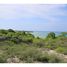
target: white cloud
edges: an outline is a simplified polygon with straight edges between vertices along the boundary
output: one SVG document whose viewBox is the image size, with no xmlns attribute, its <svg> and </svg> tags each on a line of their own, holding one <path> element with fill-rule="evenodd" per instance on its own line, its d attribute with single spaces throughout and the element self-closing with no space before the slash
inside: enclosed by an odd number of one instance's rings
<svg viewBox="0 0 67 67">
<path fill-rule="evenodd" d="M 45 27 L 49 29 L 55 27 L 59 25 L 56 23 L 56 22 L 60 20 L 60 19 L 56 17 L 61 16 L 67 16 L 67 11 L 63 9 L 65 8 L 63 7 L 66 7 L 66 5 L 59 5 L 61 4 L 53 5 L 47 5 L 41 4 L 43 5 L 39 4 L 41 5 L 35 4 L 28 4 L 20 5 L 16 5 L 10 4 L 12 5 L 0 5 L 0 19 L 6 19 L 7 20 L 12 19 L 25 18 L 30 18 L 37 17 L 48 20 L 50 22 L 48 22 L 44 24 L 46 25 L 42 24 L 37 25 L 39 24 L 35 24 L 31 25 L 36 27 L 34 28 L 38 29 L 40 26 L 41 28 Z M 31 21 L 31 23 L 32 23 L 32 22 Z"/>
<path fill-rule="evenodd" d="M 50 20 L 55 20 L 54 16 L 65 16 L 66 15 L 66 11 L 62 10 L 61 8 L 65 7 L 65 5 L 42 5 L 32 4 L 28 5 L 30 4 L 24 5 L 26 4 L 22 5 L 0 5 L 0 18 L 5 19 L 11 19 L 20 18 L 25 17 L 23 18 L 33 17 L 37 17 L 44 18 Z"/>
</svg>

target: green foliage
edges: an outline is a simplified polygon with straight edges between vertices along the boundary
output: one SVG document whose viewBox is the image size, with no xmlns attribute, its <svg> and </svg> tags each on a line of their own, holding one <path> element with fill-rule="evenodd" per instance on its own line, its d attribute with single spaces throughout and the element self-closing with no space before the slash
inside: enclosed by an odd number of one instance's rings
<svg viewBox="0 0 67 67">
<path fill-rule="evenodd" d="M 66 55 L 67 55 L 67 46 L 66 48 L 60 47 L 59 46 L 56 50 L 57 52 L 62 53 Z"/>
<path fill-rule="evenodd" d="M 47 38 L 51 38 L 54 39 L 55 37 L 55 33 L 54 32 L 50 32 L 50 34 L 49 32 Z"/>
<path fill-rule="evenodd" d="M 4 59 L 1 55 L 0 58 L 0 63 L 6 63 L 5 57 Z"/>
<path fill-rule="evenodd" d="M 63 59 L 54 54 L 50 54 L 50 56 L 46 51 L 45 53 L 40 55 L 39 57 L 38 55 L 37 61 L 44 63 L 57 63 L 64 62 Z"/>
<path fill-rule="evenodd" d="M 7 31 L 7 30 L 2 29 L 1 31 L 0 29 L 0 33 L 5 34 L 9 33 Z"/>
<path fill-rule="evenodd" d="M 67 34 L 64 32 L 63 35 L 55 36 L 55 33 L 54 32 L 50 32 L 47 37 L 48 38 L 43 39 L 39 37 L 36 37 L 29 32 L 25 31 L 15 31 L 11 29 L 7 29 L 9 30 L 0 30 L 0 63 L 8 62 L 6 60 L 9 58 L 14 58 L 16 56 L 21 62 L 30 63 L 38 62 L 47 63 L 56 63 L 63 62 L 65 61 L 61 58 L 63 57 L 58 57 L 57 55 L 53 54 L 47 54 L 49 53 L 45 51 L 51 50 L 54 50 L 58 52 L 59 53 L 67 55 L 67 37 L 63 36 L 65 35 Z"/>
<path fill-rule="evenodd" d="M 63 32 L 60 34 L 64 37 L 67 37 L 67 32 Z"/>
<path fill-rule="evenodd" d="M 34 37 L 33 42 L 33 43 L 35 46 L 42 47 L 45 45 L 45 41 L 44 40 L 39 38 L 40 39 L 36 38 L 36 40 Z"/>
<path fill-rule="evenodd" d="M 39 61 L 44 63 L 48 63 L 49 61 L 49 56 L 45 51 L 45 53 L 40 55 L 37 59 Z"/>
<path fill-rule="evenodd" d="M 8 32 L 16 32 L 14 30 L 10 29 L 8 29 Z"/>
<path fill-rule="evenodd" d="M 49 63 L 63 63 L 64 62 L 63 58 L 60 57 L 54 54 L 51 54 L 49 57 Z"/>
<path fill-rule="evenodd" d="M 56 50 L 56 51 L 61 52 L 65 51 L 64 50 L 64 48 L 60 47 L 59 46 Z"/>
<path fill-rule="evenodd" d="M 36 62 L 49 63 L 58 63 L 62 61 L 62 59 L 57 56 L 56 56 L 52 54 L 50 55 L 46 52 L 42 53 L 42 49 L 41 51 L 39 48 L 31 46 L 27 46 L 26 44 L 26 46 L 22 45 L 14 45 L 10 47 L 6 47 L 9 48 L 5 51 L 8 58 L 15 57 L 16 56 L 21 60 L 19 61 L 23 61 L 25 63 L 32 63 Z"/>
</svg>

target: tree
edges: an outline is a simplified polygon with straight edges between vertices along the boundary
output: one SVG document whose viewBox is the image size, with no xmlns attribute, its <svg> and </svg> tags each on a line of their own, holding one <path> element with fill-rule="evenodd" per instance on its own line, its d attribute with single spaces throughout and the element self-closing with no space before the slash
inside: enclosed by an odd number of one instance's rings
<svg viewBox="0 0 67 67">
<path fill-rule="evenodd" d="M 55 37 L 55 33 L 54 32 L 50 32 L 49 34 L 48 32 L 47 38 L 51 38 L 54 39 Z"/>
<path fill-rule="evenodd" d="M 7 30 L 10 32 L 16 32 L 14 30 L 10 29 Z"/>
<path fill-rule="evenodd" d="M 67 36 L 67 32 L 61 32 L 61 36 L 66 37 Z"/>
<path fill-rule="evenodd" d="M 7 30 L 2 29 L 1 31 L 0 29 L 0 33 L 5 34 L 7 34 Z"/>
</svg>

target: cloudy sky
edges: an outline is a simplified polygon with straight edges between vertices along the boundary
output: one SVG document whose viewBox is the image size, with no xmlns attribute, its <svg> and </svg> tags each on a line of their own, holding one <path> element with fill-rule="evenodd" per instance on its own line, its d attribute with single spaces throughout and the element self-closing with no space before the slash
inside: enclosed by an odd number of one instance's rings
<svg viewBox="0 0 67 67">
<path fill-rule="evenodd" d="M 11 28 L 12 29 L 21 30 L 36 31 L 67 31 L 67 5 L 65 4 L 61 4 L 63 5 L 59 4 L 48 5 L 42 4 L 22 4 L 24 5 L 18 4 L 7 4 L 9 5 L 0 4 L 0 29 L 7 29 Z"/>
</svg>

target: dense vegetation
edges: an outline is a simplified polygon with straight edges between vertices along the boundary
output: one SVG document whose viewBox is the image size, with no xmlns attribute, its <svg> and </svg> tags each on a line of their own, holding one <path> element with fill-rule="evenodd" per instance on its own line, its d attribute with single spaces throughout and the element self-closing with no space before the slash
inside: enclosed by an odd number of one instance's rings
<svg viewBox="0 0 67 67">
<path fill-rule="evenodd" d="M 56 36 L 54 32 L 50 32 L 47 37 L 42 39 L 43 38 L 36 37 L 29 32 L 27 31 L 15 31 L 11 29 L 7 29 L 9 30 L 0 30 L 0 63 L 12 63 L 10 62 L 15 63 L 62 63 L 67 62 L 67 57 L 65 59 L 65 56 L 67 56 L 67 36 L 67 32 L 63 32 L 58 36 Z M 52 50 L 54 52 L 49 52 Z"/>
</svg>

